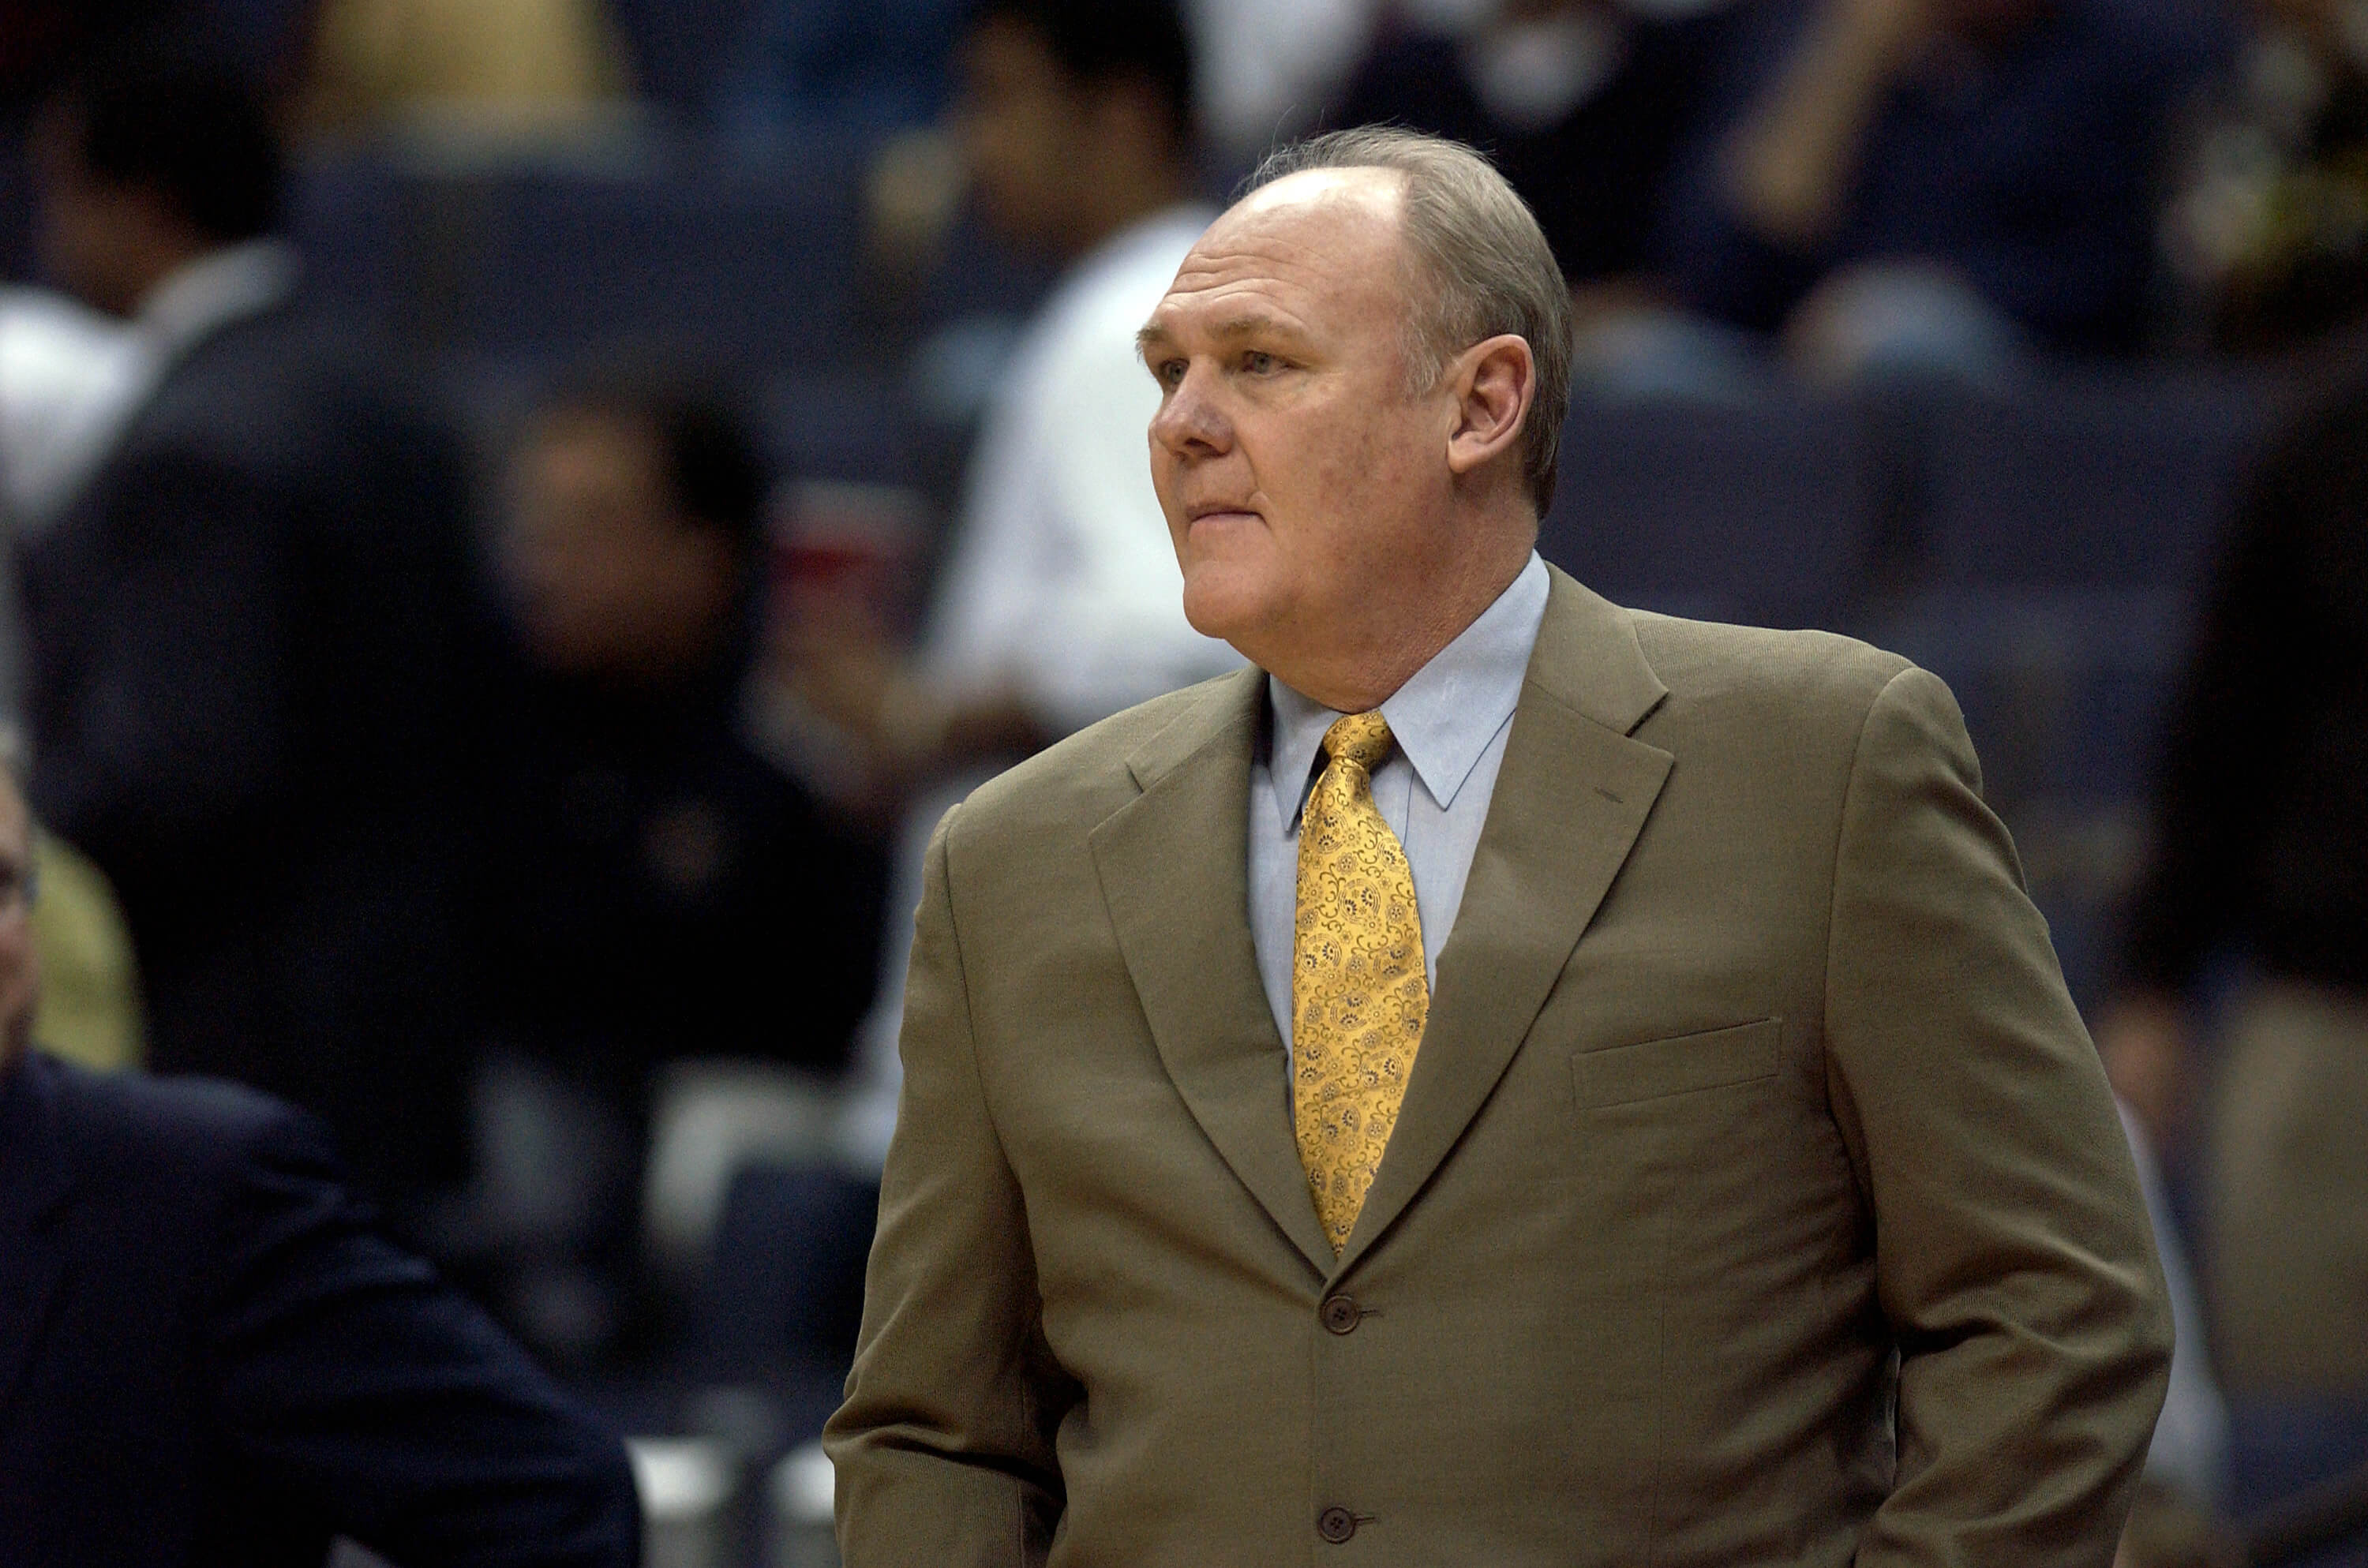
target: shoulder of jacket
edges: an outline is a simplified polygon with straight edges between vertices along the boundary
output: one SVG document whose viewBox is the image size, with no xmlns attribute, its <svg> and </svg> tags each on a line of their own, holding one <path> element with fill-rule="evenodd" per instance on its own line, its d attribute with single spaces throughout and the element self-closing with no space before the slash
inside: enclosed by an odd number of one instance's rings
<svg viewBox="0 0 2368 1568">
<path fill-rule="evenodd" d="M 255 1158 L 265 1144 L 293 1139 L 308 1142 L 324 1137 L 303 1113 L 271 1096 L 231 1082 L 199 1077 L 160 1077 L 136 1072 L 106 1074 L 55 1062 L 58 1112 L 76 1165 L 114 1184 L 182 1191 L 212 1187 Z"/>
<path fill-rule="evenodd" d="M 1225 700 L 1220 688 L 1240 676 L 1235 672 L 1147 700 L 1066 737 L 980 786 L 955 812 L 960 829 L 964 835 L 995 828 L 1065 824 L 1086 833 L 1137 790 L 1130 759 L 1171 726 L 1196 716 L 1204 703 Z"/>
<path fill-rule="evenodd" d="M 1917 668 L 1909 660 L 1852 637 L 1828 631 L 1781 630 L 1683 619 L 1644 611 L 1632 611 L 1641 650 L 1679 705 L 1719 700 L 1770 703 L 1798 712 L 1862 717 L 1900 674 Z"/>
</svg>

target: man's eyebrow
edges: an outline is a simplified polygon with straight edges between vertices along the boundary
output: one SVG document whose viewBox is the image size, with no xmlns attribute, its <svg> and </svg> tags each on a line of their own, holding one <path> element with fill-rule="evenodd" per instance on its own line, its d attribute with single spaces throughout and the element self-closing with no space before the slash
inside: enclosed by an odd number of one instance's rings
<svg viewBox="0 0 2368 1568">
<path fill-rule="evenodd" d="M 1253 312 L 1226 318 L 1209 328 L 1209 336 L 1220 342 L 1230 342 L 1259 335 L 1287 339 L 1295 342 L 1304 341 L 1304 335 L 1298 328 L 1284 319 L 1268 313 Z M 1139 330 L 1135 338 L 1137 355 L 1147 359 L 1152 350 L 1173 341 L 1165 326 L 1151 323 Z"/>
</svg>

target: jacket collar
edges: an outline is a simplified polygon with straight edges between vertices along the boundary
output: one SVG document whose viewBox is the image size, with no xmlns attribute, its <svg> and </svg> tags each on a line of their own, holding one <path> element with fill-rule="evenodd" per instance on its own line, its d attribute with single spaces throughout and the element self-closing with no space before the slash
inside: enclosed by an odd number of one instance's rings
<svg viewBox="0 0 2368 1568">
<path fill-rule="evenodd" d="M 1551 568 L 1551 589 L 1461 912 L 1440 960 L 1438 989 L 1397 1129 L 1346 1251 L 1336 1260 L 1316 1220 L 1292 1132 L 1283 1051 L 1259 980 L 1247 916 L 1247 812 L 1250 765 L 1265 708 L 1265 676 L 1253 668 L 1209 684 L 1179 716 L 1127 758 L 1140 794 L 1097 827 L 1089 840 L 1119 942 L 1167 1070 L 1210 1142 L 1321 1277 L 1346 1273 L 1429 1180 L 1502 1075 L 1651 812 L 1672 759 L 1630 734 L 1668 694 L 1639 648 L 1632 617 Z"/>
</svg>

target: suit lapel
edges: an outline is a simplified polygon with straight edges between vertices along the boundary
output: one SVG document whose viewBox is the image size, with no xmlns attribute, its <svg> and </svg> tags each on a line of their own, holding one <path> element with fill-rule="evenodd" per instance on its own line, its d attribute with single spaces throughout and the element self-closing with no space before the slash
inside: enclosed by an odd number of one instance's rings
<svg viewBox="0 0 2368 1568">
<path fill-rule="evenodd" d="M 1197 1122 L 1229 1166 L 1320 1274 L 1332 1270 L 1334 1257 L 1316 1216 L 1291 1131 L 1283 1051 L 1259 976 L 1247 919 L 1247 830 L 1249 768 L 1264 701 L 1264 676 L 1251 668 L 1220 684 L 1196 707 L 1128 760 L 1142 793 L 1099 825 L 1088 840 L 1118 941 L 1165 1066 Z"/>
<path fill-rule="evenodd" d="M 1397 1125 L 1340 1263 L 1344 1270 L 1394 1221 L 1435 1172 L 1499 1081 L 1642 830 L 1672 765 L 1670 755 L 1629 735 L 1667 693 L 1638 648 L 1631 618 L 1557 571 L 1456 922 L 1439 960 L 1436 994 Z"/>
<path fill-rule="evenodd" d="M 46 1321 L 63 1266 L 63 1248 L 49 1216 L 69 1193 L 70 1175 L 56 1121 L 51 1070 L 45 1062 L 28 1058 L 18 1061 L 0 1080 L 0 1420 L 6 1417 Z"/>
</svg>

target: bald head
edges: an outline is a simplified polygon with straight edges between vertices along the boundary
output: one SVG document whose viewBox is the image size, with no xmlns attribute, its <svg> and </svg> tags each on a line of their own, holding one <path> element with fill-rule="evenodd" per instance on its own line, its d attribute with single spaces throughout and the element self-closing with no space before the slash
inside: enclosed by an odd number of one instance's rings
<svg viewBox="0 0 2368 1568">
<path fill-rule="evenodd" d="M 1227 223 L 1252 221 L 1265 215 L 1327 210 L 1344 212 L 1361 211 L 1395 227 L 1403 215 L 1407 181 L 1404 171 L 1362 165 L 1311 168 L 1252 187 L 1218 220 L 1212 232 Z"/>
</svg>

